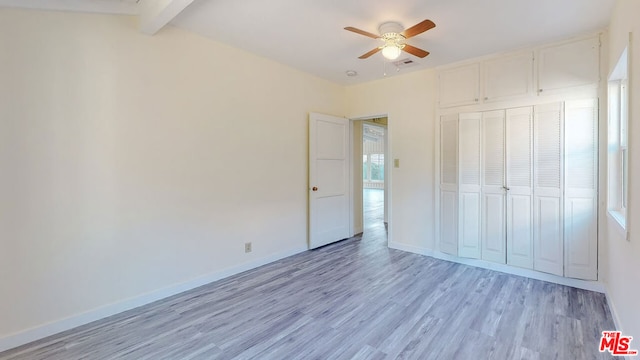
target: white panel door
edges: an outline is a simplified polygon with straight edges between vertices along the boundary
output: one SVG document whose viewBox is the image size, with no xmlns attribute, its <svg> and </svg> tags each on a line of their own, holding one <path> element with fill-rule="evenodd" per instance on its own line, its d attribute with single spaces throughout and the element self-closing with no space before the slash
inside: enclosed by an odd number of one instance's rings
<svg viewBox="0 0 640 360">
<path fill-rule="evenodd" d="M 534 106 L 534 215 L 534 269 L 562 276 L 563 272 L 563 246 L 562 201 L 563 130 L 563 118 L 562 103 Z"/>
<path fill-rule="evenodd" d="M 440 130 L 440 222 L 439 226 L 440 234 L 440 251 L 454 255 L 458 255 L 458 115 L 454 114 L 441 117 Z"/>
<path fill-rule="evenodd" d="M 458 237 L 459 241 L 458 256 L 473 258 L 481 258 L 480 236 L 481 232 L 480 211 L 481 203 L 480 199 L 481 171 L 481 127 L 482 113 L 460 113 L 459 118 L 458 138 L 459 148 L 459 212 Z"/>
<path fill-rule="evenodd" d="M 439 74 L 439 103 L 440 107 L 448 107 L 472 104 L 479 102 L 479 86 L 480 68 L 478 63 L 442 70 Z"/>
<path fill-rule="evenodd" d="M 505 146 L 504 142 L 505 132 L 505 114 L 504 110 L 486 112 L 482 113 L 482 155 L 481 218 L 482 229 L 481 238 L 481 259 L 501 263 L 506 263 L 505 184 Z"/>
<path fill-rule="evenodd" d="M 533 78 L 533 51 L 527 51 L 509 56 L 504 56 L 483 62 L 483 73 L 484 77 L 483 86 L 484 101 L 493 101 L 509 99 L 515 97 L 520 97 L 532 94 L 534 89 Z"/>
<path fill-rule="evenodd" d="M 588 280 L 597 280 L 598 271 L 597 264 L 597 200 L 598 139 L 598 111 L 597 100 L 584 100 L 565 102 L 565 184 L 564 241 L 565 247 L 564 276 Z"/>
<path fill-rule="evenodd" d="M 349 220 L 349 174 L 348 170 L 350 165 L 349 146 L 349 120 L 321 114 L 311 113 L 309 119 L 309 202 L 310 206 L 309 217 L 309 247 L 312 249 L 346 238 L 350 237 Z"/>
<path fill-rule="evenodd" d="M 506 113 L 506 159 L 507 193 L 506 197 L 507 231 L 507 263 L 510 265 L 533 269 L 533 178 L 532 174 L 533 160 L 533 112 L 531 106 L 522 108 L 508 109 Z"/>
</svg>

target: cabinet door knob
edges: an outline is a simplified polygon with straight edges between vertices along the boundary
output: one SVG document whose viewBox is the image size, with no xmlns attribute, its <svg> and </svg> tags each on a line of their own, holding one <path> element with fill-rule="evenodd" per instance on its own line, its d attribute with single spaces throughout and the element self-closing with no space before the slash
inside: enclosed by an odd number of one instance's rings
<svg viewBox="0 0 640 360">
<path fill-rule="evenodd" d="M 318 191 L 318 188 L 314 186 L 312 189 L 312 191 L 315 191 L 313 192 Z"/>
<path fill-rule="evenodd" d="M 484 97 L 484 100 L 488 100 L 488 97 Z"/>
<path fill-rule="evenodd" d="M 477 98 L 475 98 L 475 102 L 478 102 L 480 100 Z"/>
</svg>

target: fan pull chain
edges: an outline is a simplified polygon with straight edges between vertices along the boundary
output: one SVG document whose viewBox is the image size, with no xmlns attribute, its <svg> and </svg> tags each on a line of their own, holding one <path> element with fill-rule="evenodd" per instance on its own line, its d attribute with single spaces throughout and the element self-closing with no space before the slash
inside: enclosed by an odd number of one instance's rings
<svg viewBox="0 0 640 360">
<path fill-rule="evenodd" d="M 386 69 L 387 61 L 384 61 L 383 59 L 383 76 L 386 77 L 387 75 Z M 400 67 L 394 64 L 396 72 L 400 72 Z"/>
</svg>

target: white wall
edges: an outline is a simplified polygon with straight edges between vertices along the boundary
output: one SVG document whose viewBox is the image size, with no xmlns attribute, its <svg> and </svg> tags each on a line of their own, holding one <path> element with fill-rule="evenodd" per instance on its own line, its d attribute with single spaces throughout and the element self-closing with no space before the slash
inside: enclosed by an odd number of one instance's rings
<svg viewBox="0 0 640 360">
<path fill-rule="evenodd" d="M 111 305 L 204 276 L 211 278 L 219 272 L 307 249 L 307 113 L 312 111 L 344 115 L 345 88 L 170 26 L 154 37 L 138 34 L 134 18 L 1 9 L 0 14 L 0 322 L 0 342 L 45 324 Z M 253 252 L 245 255 L 243 242 L 253 241 Z"/>
<path fill-rule="evenodd" d="M 390 152 L 391 159 L 400 159 L 400 168 L 391 168 L 391 192 L 389 225 L 390 235 L 390 245 L 435 249 L 434 230 L 434 205 L 435 201 L 434 192 L 435 187 L 434 150 L 436 76 L 434 70 L 424 70 L 367 83 L 348 87 L 346 91 L 349 117 L 354 118 L 388 114 L 388 125 Z"/>
<path fill-rule="evenodd" d="M 631 46 L 630 95 L 629 146 L 629 196 L 627 224 L 630 224 L 630 241 L 626 241 L 616 222 L 610 218 L 607 219 L 608 248 L 606 266 L 606 280 L 610 305 L 617 315 L 618 324 L 623 332 L 634 337 L 632 348 L 636 349 L 640 347 L 640 195 L 640 125 L 638 121 L 640 114 L 640 23 L 637 16 L 640 12 L 640 2 L 636 0 L 618 0 L 611 21 L 609 32 L 609 61 L 610 71 L 615 66 L 621 53 L 628 42 L 628 33 L 633 32 L 633 38 Z"/>
</svg>

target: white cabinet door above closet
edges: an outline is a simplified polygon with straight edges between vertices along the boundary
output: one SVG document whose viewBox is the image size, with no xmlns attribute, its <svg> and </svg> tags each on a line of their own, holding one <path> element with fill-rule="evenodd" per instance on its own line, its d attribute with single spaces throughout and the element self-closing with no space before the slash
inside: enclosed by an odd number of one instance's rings
<svg viewBox="0 0 640 360">
<path fill-rule="evenodd" d="M 594 37 L 553 46 L 544 47 L 539 50 L 538 63 L 538 92 L 547 92 L 556 90 L 588 85 L 596 85 L 599 81 L 599 36 Z"/>
<path fill-rule="evenodd" d="M 480 215 L 481 199 L 480 195 L 481 175 L 480 159 L 481 129 L 482 113 L 461 113 L 459 117 L 459 228 L 459 238 L 458 257 L 481 258 L 480 238 L 481 229 L 480 224 Z"/>
<path fill-rule="evenodd" d="M 564 239 L 565 245 L 564 276 L 590 280 L 597 280 L 597 169 L 598 162 L 597 137 L 597 115 L 598 109 L 597 100 L 588 100 L 584 101 L 570 101 L 565 103 L 565 190 Z"/>
<path fill-rule="evenodd" d="M 481 220 L 482 228 L 481 241 L 482 245 L 481 254 L 481 259 L 501 263 L 506 263 L 505 190 L 504 186 L 505 166 L 505 149 L 504 145 L 505 115 L 504 110 L 483 112 L 482 117 L 482 176 L 481 199 Z"/>
<path fill-rule="evenodd" d="M 534 269 L 562 276 L 563 272 L 563 237 L 562 214 L 562 194 L 563 132 L 563 118 L 562 103 L 557 103 L 546 105 L 534 106 L 534 260 Z"/>
<path fill-rule="evenodd" d="M 485 101 L 491 101 L 504 100 L 516 97 L 521 97 L 529 95 L 533 93 L 534 86 L 533 81 L 533 51 L 529 51 L 513 55 L 500 57 L 492 60 L 488 60 L 483 63 L 483 95 Z"/>
<path fill-rule="evenodd" d="M 480 68 L 478 63 L 477 63 L 444 70 L 439 73 L 439 103 L 440 107 L 448 107 L 473 104 L 479 102 L 479 80 Z"/>
<path fill-rule="evenodd" d="M 507 263 L 511 265 L 533 269 L 533 188 L 532 184 L 533 154 L 533 115 L 531 106 L 522 108 L 508 109 L 506 113 L 506 175 L 507 193 L 506 197 L 507 231 Z"/>
</svg>

